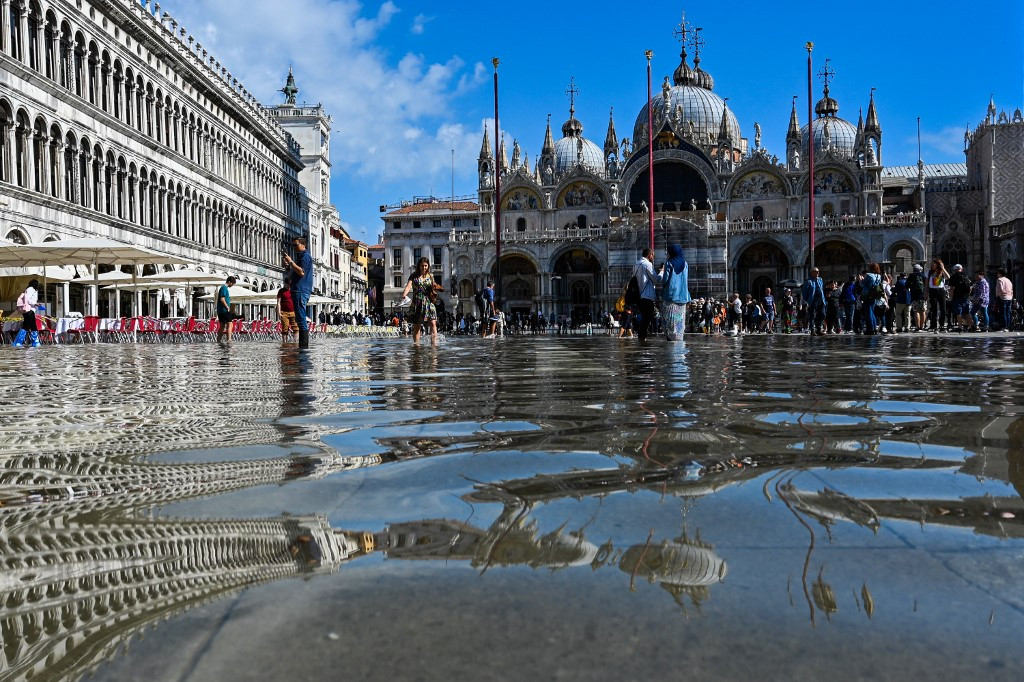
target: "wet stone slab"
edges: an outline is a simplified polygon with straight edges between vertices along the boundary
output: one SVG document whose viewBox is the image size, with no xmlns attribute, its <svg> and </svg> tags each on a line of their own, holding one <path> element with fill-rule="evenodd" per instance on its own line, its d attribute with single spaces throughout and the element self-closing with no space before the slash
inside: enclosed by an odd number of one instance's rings
<svg viewBox="0 0 1024 682">
<path fill-rule="evenodd" d="M 897 338 L 693 338 L 674 344 L 591 338 L 447 339 L 435 348 L 396 340 L 324 341 L 306 354 L 272 344 L 48 348 L 0 351 L 3 377 L 0 494 L 0 679 L 199 680 L 372 679 L 634 679 L 684 675 L 720 679 L 1018 679 L 1024 660 L 1018 634 L 1024 630 L 1024 342 L 1014 338 L 944 338 L 916 335 Z"/>
</svg>

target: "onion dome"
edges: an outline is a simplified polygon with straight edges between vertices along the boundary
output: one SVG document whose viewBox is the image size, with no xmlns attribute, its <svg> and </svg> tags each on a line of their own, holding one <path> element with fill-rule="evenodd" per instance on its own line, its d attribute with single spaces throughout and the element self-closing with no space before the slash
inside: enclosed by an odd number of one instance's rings
<svg viewBox="0 0 1024 682">
<path fill-rule="evenodd" d="M 837 116 L 839 109 L 839 102 L 830 96 L 829 86 L 826 78 L 823 98 L 816 103 L 815 110 L 817 117 L 812 124 L 812 134 L 815 154 L 822 154 L 828 149 L 837 157 L 845 159 L 854 159 L 856 155 L 856 148 L 858 140 L 858 129 L 853 124 Z M 801 131 L 802 152 L 805 159 L 808 154 L 808 127 L 804 125 Z"/>
<path fill-rule="evenodd" d="M 581 164 L 598 173 L 603 173 L 605 169 L 604 155 L 600 147 L 591 141 L 583 137 L 583 124 L 575 118 L 574 103 L 570 107 L 570 117 L 562 126 L 563 138 L 554 143 L 554 157 L 556 173 L 566 171 L 577 165 Z"/>
<path fill-rule="evenodd" d="M 673 75 L 673 86 L 668 86 L 667 78 L 661 92 L 652 98 L 656 135 L 667 122 L 677 136 L 699 146 L 713 146 L 720 137 L 723 116 L 728 130 L 728 138 L 736 145 L 742 138 L 739 123 L 735 116 L 727 107 L 724 100 L 713 92 L 714 79 L 699 66 L 700 58 L 694 58 L 694 69 L 686 63 L 687 54 L 684 48 L 681 52 L 681 61 Z M 643 106 L 634 124 L 633 148 L 642 148 L 647 146 L 646 128 L 648 120 L 647 106 Z"/>
</svg>

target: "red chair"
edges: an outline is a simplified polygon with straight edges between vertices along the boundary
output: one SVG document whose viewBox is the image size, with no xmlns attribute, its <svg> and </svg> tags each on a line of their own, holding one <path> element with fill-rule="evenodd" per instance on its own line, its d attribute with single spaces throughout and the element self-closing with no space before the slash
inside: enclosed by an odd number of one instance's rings
<svg viewBox="0 0 1024 682">
<path fill-rule="evenodd" d="M 98 316 L 86 316 L 82 327 L 75 329 L 68 329 L 66 333 L 69 344 L 76 337 L 83 345 L 87 338 L 91 338 L 94 343 L 98 341 L 98 334 L 100 319 Z"/>
<path fill-rule="evenodd" d="M 55 331 L 57 322 L 55 318 L 36 316 L 36 322 L 37 332 L 41 343 L 48 343 L 52 344 L 56 343 Z"/>
</svg>

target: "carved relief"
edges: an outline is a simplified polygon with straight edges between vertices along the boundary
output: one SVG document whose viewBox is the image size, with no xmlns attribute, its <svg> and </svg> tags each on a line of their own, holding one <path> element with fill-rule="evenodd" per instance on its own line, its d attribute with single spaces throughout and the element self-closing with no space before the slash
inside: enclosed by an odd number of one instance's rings
<svg viewBox="0 0 1024 682">
<path fill-rule="evenodd" d="M 575 183 L 564 190 L 559 199 L 558 206 L 563 207 L 600 206 L 605 205 L 606 200 L 602 190 L 586 183 Z"/>
<path fill-rule="evenodd" d="M 507 210 L 519 210 L 538 209 L 540 201 L 538 197 L 530 191 L 516 189 L 506 196 L 503 208 Z"/>
<path fill-rule="evenodd" d="M 745 175 L 734 186 L 731 195 L 732 199 L 743 199 L 773 197 L 782 197 L 785 193 L 781 181 L 775 175 L 765 172 L 753 172 Z"/>
</svg>

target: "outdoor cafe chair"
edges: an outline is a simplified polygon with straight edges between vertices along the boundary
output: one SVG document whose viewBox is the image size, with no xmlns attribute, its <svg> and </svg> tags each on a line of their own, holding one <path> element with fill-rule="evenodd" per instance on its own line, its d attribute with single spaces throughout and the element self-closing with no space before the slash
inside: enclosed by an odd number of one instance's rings
<svg viewBox="0 0 1024 682">
<path fill-rule="evenodd" d="M 100 320 L 99 316 L 84 316 L 83 327 L 69 329 L 65 332 L 69 343 L 76 338 L 83 344 L 89 337 L 94 343 L 98 341 L 98 335 Z"/>
</svg>

